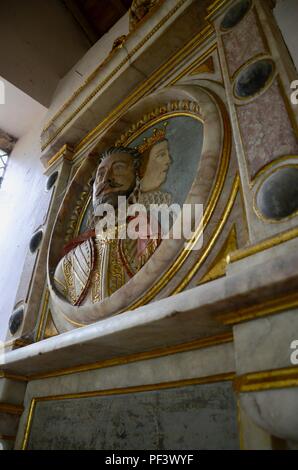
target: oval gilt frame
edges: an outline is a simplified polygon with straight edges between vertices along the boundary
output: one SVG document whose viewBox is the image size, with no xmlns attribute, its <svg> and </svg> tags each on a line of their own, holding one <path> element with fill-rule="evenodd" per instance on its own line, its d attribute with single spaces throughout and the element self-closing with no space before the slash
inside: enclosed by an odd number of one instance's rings
<svg viewBox="0 0 298 470">
<path fill-rule="evenodd" d="M 132 310 L 153 300 L 157 294 L 162 295 L 162 290 L 175 275 L 179 280 L 179 271 L 191 252 L 190 248 L 196 244 L 213 213 L 225 182 L 231 151 L 231 130 L 226 109 L 220 98 L 212 91 L 198 85 L 180 85 L 159 91 L 143 99 L 133 107 L 116 123 L 109 129 L 96 145 L 92 152 L 85 160 L 76 173 L 69 187 L 61 206 L 53 229 L 48 258 L 48 282 L 51 299 L 51 310 L 54 322 L 59 332 L 67 331 L 79 327 L 84 326 L 127 310 Z M 99 302 L 92 305 L 74 306 L 69 303 L 56 292 L 53 286 L 53 273 L 61 256 L 61 243 L 67 230 L 66 222 L 74 209 L 77 196 L 88 184 L 98 164 L 98 154 L 106 148 L 116 144 L 122 145 L 133 140 L 133 136 L 142 131 L 148 123 L 157 119 L 157 114 L 166 116 L 180 111 L 198 117 L 203 123 L 203 146 L 196 173 L 185 203 L 199 203 L 204 205 L 203 224 L 196 228 L 195 234 L 185 247 L 185 240 L 164 240 L 141 270 L 122 287 L 110 296 Z"/>
</svg>

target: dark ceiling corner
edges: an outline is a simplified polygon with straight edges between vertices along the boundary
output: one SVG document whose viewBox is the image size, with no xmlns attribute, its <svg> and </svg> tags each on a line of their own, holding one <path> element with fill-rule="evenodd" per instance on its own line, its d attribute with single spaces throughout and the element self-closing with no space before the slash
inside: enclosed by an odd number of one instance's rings
<svg viewBox="0 0 298 470">
<path fill-rule="evenodd" d="M 129 9 L 132 3 L 132 0 L 60 0 L 66 7 L 85 33 L 91 45 L 98 41 Z"/>
</svg>

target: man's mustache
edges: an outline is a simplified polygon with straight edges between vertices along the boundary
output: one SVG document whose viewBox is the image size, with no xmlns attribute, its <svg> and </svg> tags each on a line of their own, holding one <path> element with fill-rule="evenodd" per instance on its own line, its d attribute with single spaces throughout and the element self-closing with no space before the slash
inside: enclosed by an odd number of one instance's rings
<svg viewBox="0 0 298 470">
<path fill-rule="evenodd" d="M 99 196 L 103 190 L 105 190 L 107 188 L 118 188 L 122 187 L 122 184 L 120 184 L 114 181 L 109 181 L 99 185 L 96 191 L 96 196 Z"/>
</svg>

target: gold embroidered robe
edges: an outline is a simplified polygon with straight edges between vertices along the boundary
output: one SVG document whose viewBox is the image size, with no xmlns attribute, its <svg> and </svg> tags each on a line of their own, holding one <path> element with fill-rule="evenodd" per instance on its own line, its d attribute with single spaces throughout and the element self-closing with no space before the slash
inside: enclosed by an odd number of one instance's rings
<svg viewBox="0 0 298 470">
<path fill-rule="evenodd" d="M 94 303 L 98 302 L 111 295 L 128 281 L 145 263 L 154 252 L 159 243 L 158 239 L 147 240 L 145 248 L 142 253 L 138 253 L 138 240 L 123 239 L 101 240 L 91 237 L 78 245 L 63 257 L 60 261 L 56 269 L 54 277 L 54 283 L 56 288 L 62 296 L 66 298 L 72 305 L 78 305 Z"/>
</svg>

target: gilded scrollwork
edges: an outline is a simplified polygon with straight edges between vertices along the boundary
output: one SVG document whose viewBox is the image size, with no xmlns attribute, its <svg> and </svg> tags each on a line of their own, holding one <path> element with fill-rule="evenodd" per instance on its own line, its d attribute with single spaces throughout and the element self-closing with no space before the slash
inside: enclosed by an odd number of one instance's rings
<svg viewBox="0 0 298 470">
<path fill-rule="evenodd" d="M 145 127 L 153 121 L 168 114 L 172 114 L 174 112 L 184 112 L 193 113 L 198 116 L 200 116 L 200 106 L 196 102 L 185 100 L 176 100 L 170 102 L 164 105 L 157 107 L 148 113 L 143 115 L 142 118 L 135 123 L 124 133 L 120 137 L 115 143 L 115 146 L 119 146 L 126 145 L 130 141 L 132 136 L 134 137 Z"/>
</svg>

